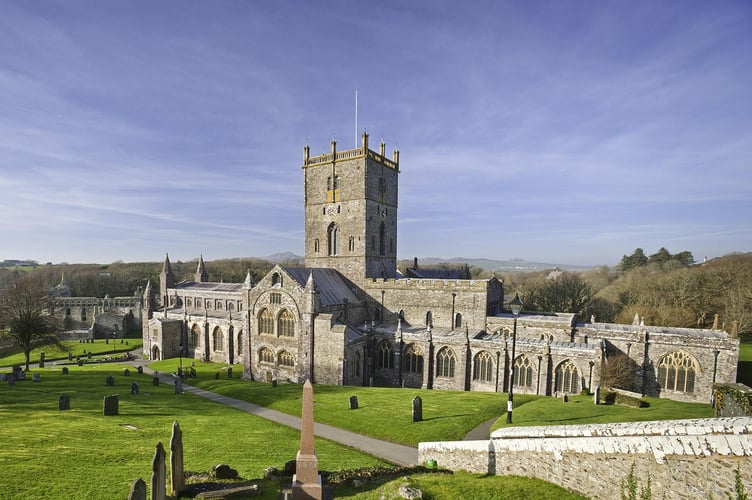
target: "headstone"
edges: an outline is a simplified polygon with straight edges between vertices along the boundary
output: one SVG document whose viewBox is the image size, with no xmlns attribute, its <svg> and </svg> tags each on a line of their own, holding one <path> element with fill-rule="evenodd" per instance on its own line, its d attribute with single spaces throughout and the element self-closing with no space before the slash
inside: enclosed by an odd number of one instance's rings
<svg viewBox="0 0 752 500">
<path fill-rule="evenodd" d="M 133 382 L 130 387 L 131 394 L 138 394 L 139 392 L 139 386 L 137 382 Z"/>
<path fill-rule="evenodd" d="M 175 381 L 174 390 L 174 394 L 181 394 L 183 391 L 183 386 L 182 381 L 178 379 L 178 380 Z"/>
<path fill-rule="evenodd" d="M 159 386 L 160 380 L 157 376 L 154 376 L 152 379 L 153 386 Z"/>
<path fill-rule="evenodd" d="M 13 374 L 12 374 L 7 377 L 7 378 L 9 386 L 15 386 L 16 382 L 16 376 Z"/>
<path fill-rule="evenodd" d="M 211 472 L 211 477 L 215 479 L 223 480 L 236 479 L 239 477 L 237 469 L 234 469 L 227 464 L 216 464 Z"/>
<path fill-rule="evenodd" d="M 354 396 L 350 396 L 349 401 L 351 411 L 352 410 L 358 409 L 358 400 L 357 396 L 353 395 Z"/>
<path fill-rule="evenodd" d="M 35 382 L 40 382 L 41 378 L 41 375 L 38 373 L 34 373 L 32 376 L 32 381 Z"/>
<path fill-rule="evenodd" d="M 139 478 L 133 482 L 129 493 L 128 500 L 147 500 L 147 490 L 146 483 L 140 478 Z"/>
<path fill-rule="evenodd" d="M 64 393 L 60 394 L 58 402 L 59 404 L 59 410 L 69 410 L 70 408 L 70 397 L 68 394 Z"/>
<path fill-rule="evenodd" d="M 594 404 L 597 405 L 599 404 L 600 400 L 600 386 L 596 386 L 594 392 Z"/>
<path fill-rule="evenodd" d="M 44 368 L 45 364 L 45 352 L 40 352 L 39 367 L 40 368 Z"/>
<path fill-rule="evenodd" d="M 228 379 L 232 379 L 232 375 L 233 371 L 232 372 L 232 367 L 228 367 L 227 372 L 227 377 Z"/>
<path fill-rule="evenodd" d="M 108 376 L 106 379 L 106 385 L 109 386 L 114 386 L 114 377 L 112 376 Z"/>
<path fill-rule="evenodd" d="M 87 357 L 88 359 L 92 359 L 92 354 L 90 351 L 88 354 L 87 352 Z"/>
<path fill-rule="evenodd" d="M 422 400 L 419 396 L 415 396 L 412 401 L 412 416 L 413 422 L 418 422 L 422 421 Z"/>
<path fill-rule="evenodd" d="M 183 457 L 183 453 L 182 432 L 177 421 L 174 421 L 170 443 L 170 448 L 171 452 L 170 459 L 171 494 L 174 498 L 178 498 L 179 494 L 185 487 L 185 479 Z"/>
<path fill-rule="evenodd" d="M 83 366 L 84 364 L 84 360 L 80 359 L 78 359 L 78 366 Z"/>
<path fill-rule="evenodd" d="M 127 367 L 126 369 L 124 369 L 123 375 L 127 377 L 128 376 L 130 376 L 130 371 Z"/>
<path fill-rule="evenodd" d="M 310 380 L 306 380 L 303 389 L 302 411 L 301 416 L 301 443 L 296 459 L 296 471 L 292 479 L 293 499 L 300 498 L 322 500 L 322 488 L 321 477 L 318 473 L 318 461 L 314 446 L 313 389 Z"/>
<path fill-rule="evenodd" d="M 63 367 L 62 370 L 62 374 L 64 375 L 68 375 L 69 373 L 69 368 L 67 367 Z"/>
<path fill-rule="evenodd" d="M 566 394 L 564 394 L 562 398 L 562 401 L 565 403 L 569 402 L 568 401 L 568 395 Z"/>
<path fill-rule="evenodd" d="M 109 344 L 109 338 L 105 338 L 105 344 Z"/>
<path fill-rule="evenodd" d="M 104 397 L 103 406 L 103 414 L 106 416 L 111 416 L 118 415 L 119 411 L 119 395 L 109 395 Z"/>
<path fill-rule="evenodd" d="M 6 374 L 0 374 L 0 382 L 4 382 L 8 379 L 7 378 Z"/>
<path fill-rule="evenodd" d="M 166 475 L 165 452 L 164 448 L 161 442 L 159 442 L 156 447 L 155 453 L 152 464 L 151 489 L 151 500 L 166 500 Z"/>
<path fill-rule="evenodd" d="M 73 356 L 71 352 L 69 352 L 68 355 L 68 361 L 72 361 L 73 360 Z"/>
<path fill-rule="evenodd" d="M 137 370 L 138 374 L 143 374 L 143 366 L 138 365 Z"/>
<path fill-rule="evenodd" d="M 278 382 L 276 378 L 273 378 L 271 381 L 272 387 L 277 387 Z"/>
<path fill-rule="evenodd" d="M 19 371 L 17 374 L 17 379 L 20 380 L 26 380 L 26 372 L 24 371 Z"/>
</svg>

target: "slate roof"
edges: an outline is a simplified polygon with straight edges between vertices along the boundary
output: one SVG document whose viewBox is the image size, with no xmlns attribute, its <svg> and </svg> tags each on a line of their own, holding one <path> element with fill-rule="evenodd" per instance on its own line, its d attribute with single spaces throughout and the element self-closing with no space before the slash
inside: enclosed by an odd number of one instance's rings
<svg viewBox="0 0 752 500">
<path fill-rule="evenodd" d="M 177 284 L 175 288 L 181 290 L 193 290 L 205 292 L 240 292 L 244 284 L 240 283 L 205 282 L 198 282 L 186 281 Z"/>
<path fill-rule="evenodd" d="M 329 306 L 343 303 L 343 299 L 347 299 L 348 303 L 357 303 L 359 300 L 343 275 L 334 269 L 326 268 L 294 267 L 282 267 L 301 287 L 305 287 L 310 274 L 313 273 L 314 283 L 320 294 L 320 302 L 322 306 Z"/>
</svg>

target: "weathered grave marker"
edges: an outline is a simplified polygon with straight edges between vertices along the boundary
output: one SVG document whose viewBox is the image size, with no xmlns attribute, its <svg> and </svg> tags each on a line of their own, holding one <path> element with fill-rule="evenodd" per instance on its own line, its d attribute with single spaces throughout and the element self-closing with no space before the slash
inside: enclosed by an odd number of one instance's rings
<svg viewBox="0 0 752 500">
<path fill-rule="evenodd" d="M 146 483 L 140 478 L 139 478 L 133 482 L 129 493 L 128 500 L 147 500 L 147 490 Z"/>
<path fill-rule="evenodd" d="M 130 387 L 131 394 L 138 394 L 139 392 L 139 386 L 137 382 L 133 382 Z"/>
<path fill-rule="evenodd" d="M 58 402 L 59 410 L 69 410 L 70 408 L 70 397 L 67 393 L 62 393 L 59 397 Z"/>
<path fill-rule="evenodd" d="M 177 421 L 174 421 L 170 443 L 170 448 L 171 452 L 170 459 L 171 495 L 176 499 L 185 486 L 185 478 L 183 458 L 183 451 L 182 432 Z"/>
<path fill-rule="evenodd" d="M 106 416 L 114 416 L 119 414 L 119 395 L 109 395 L 104 397 L 103 406 L 103 414 Z"/>
<path fill-rule="evenodd" d="M 321 477 L 318 473 L 318 461 L 314 446 L 313 389 L 310 380 L 306 380 L 303 389 L 302 411 L 301 416 L 301 441 L 300 448 L 296 458 L 296 469 L 292 481 L 293 499 L 309 499 L 322 500 L 322 492 Z"/>
<path fill-rule="evenodd" d="M 354 396 L 350 396 L 349 401 L 351 411 L 352 410 L 358 409 L 358 400 L 357 396 L 353 395 Z"/>
<path fill-rule="evenodd" d="M 156 446 L 155 453 L 152 464 L 151 489 L 151 500 L 166 500 L 166 475 L 165 452 L 164 447 L 160 441 Z"/>
<path fill-rule="evenodd" d="M 418 422 L 422 421 L 422 400 L 419 396 L 415 396 L 412 401 L 412 414 L 413 422 Z"/>
</svg>

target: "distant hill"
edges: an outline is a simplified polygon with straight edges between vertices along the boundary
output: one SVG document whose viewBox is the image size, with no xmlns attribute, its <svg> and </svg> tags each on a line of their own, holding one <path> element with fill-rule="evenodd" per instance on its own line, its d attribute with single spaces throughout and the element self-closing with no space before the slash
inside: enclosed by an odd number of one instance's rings
<svg viewBox="0 0 752 500">
<path fill-rule="evenodd" d="M 507 272 L 532 272 L 555 268 L 572 271 L 582 271 L 592 268 L 588 266 L 584 266 L 526 261 L 522 259 L 498 260 L 479 258 L 472 258 L 456 257 L 447 259 L 435 257 L 426 257 L 422 258 L 418 258 L 418 266 L 433 266 L 441 263 L 458 264 L 456 265 L 466 264 L 484 269 L 488 271 Z"/>
<path fill-rule="evenodd" d="M 266 256 L 259 258 L 276 264 L 277 263 L 289 263 L 298 261 L 302 264 L 305 258 L 289 251 L 287 251 Z"/>
</svg>

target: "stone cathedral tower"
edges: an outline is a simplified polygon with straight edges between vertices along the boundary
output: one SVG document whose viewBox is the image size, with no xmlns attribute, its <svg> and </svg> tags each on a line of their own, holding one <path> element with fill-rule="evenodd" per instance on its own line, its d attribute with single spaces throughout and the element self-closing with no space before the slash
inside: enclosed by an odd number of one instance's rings
<svg viewBox="0 0 752 500">
<path fill-rule="evenodd" d="M 332 140 L 330 153 L 311 157 L 308 145 L 304 150 L 305 218 L 305 267 L 335 268 L 357 284 L 366 278 L 394 278 L 396 273 L 397 226 L 399 152 L 395 149 L 392 160 L 385 157 L 385 144 L 381 143 L 379 152 L 369 150 L 367 133 L 363 133 L 361 147 L 339 152 L 336 148 L 336 142 Z"/>
</svg>

